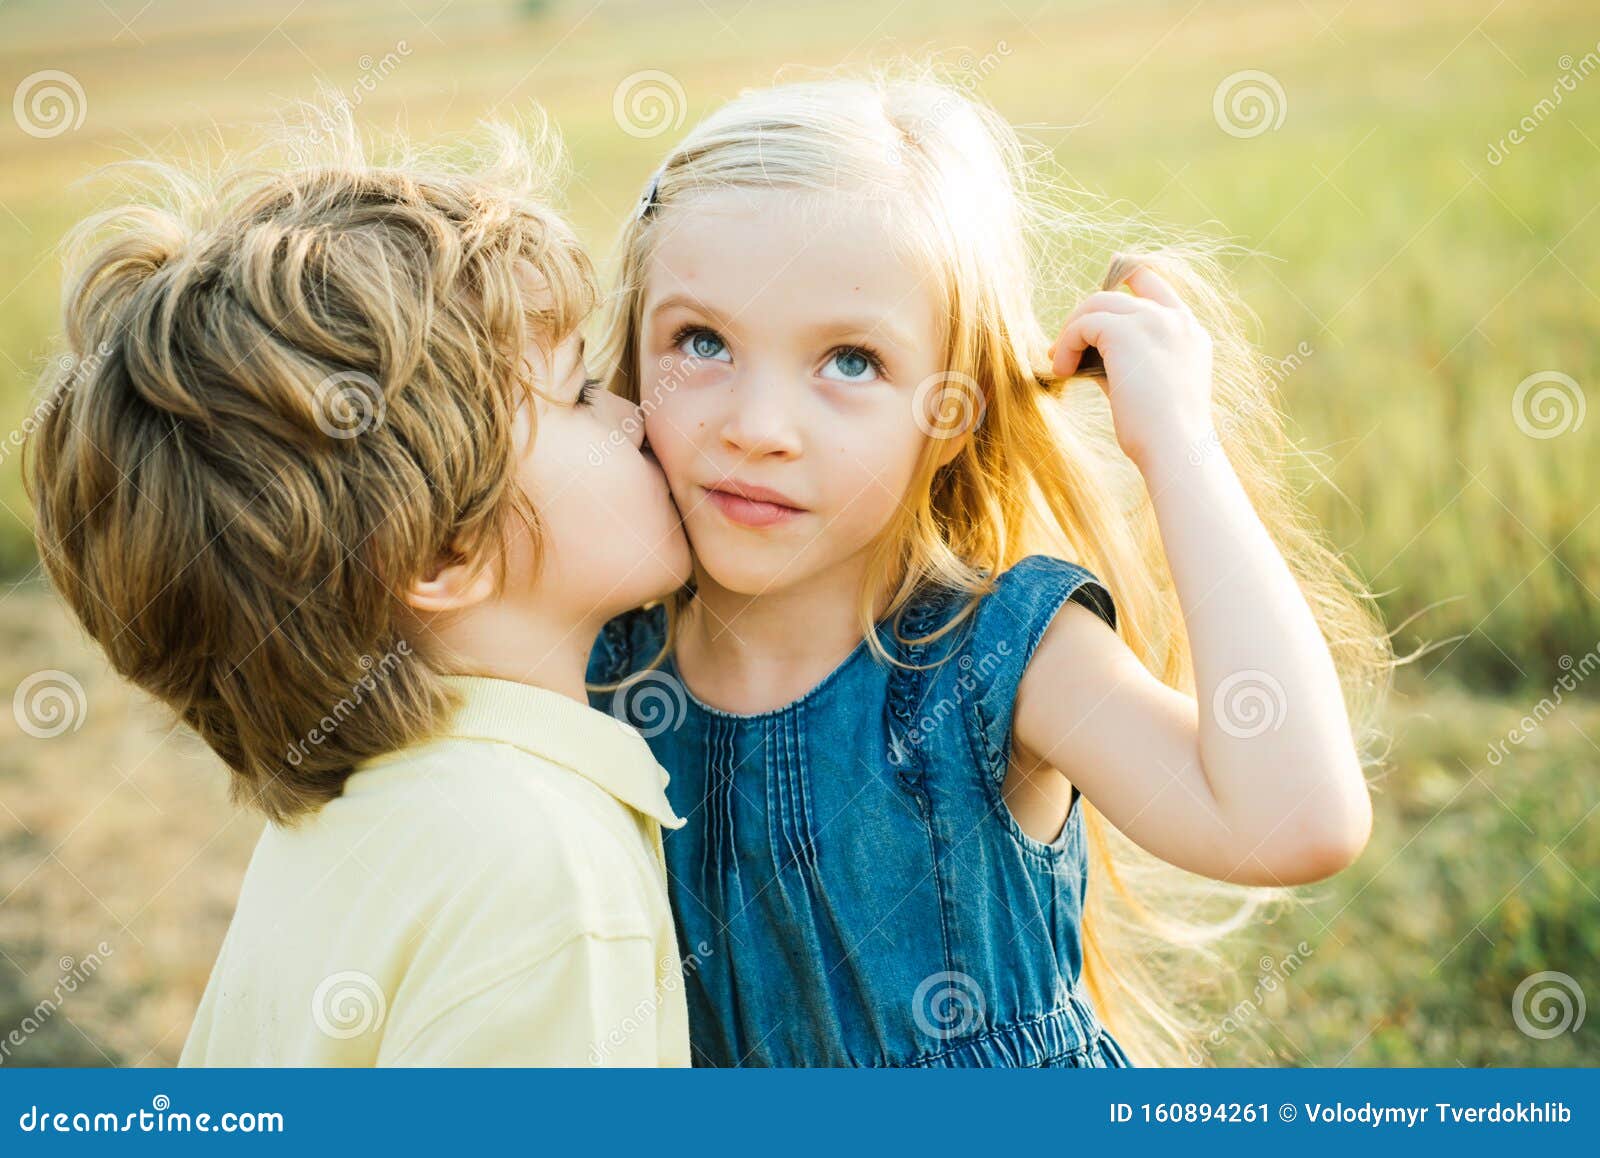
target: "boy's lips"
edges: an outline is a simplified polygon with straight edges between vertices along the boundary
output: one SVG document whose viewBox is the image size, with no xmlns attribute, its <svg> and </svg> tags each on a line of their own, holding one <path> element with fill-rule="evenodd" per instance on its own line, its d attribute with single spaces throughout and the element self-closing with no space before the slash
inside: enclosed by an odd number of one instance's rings
<svg viewBox="0 0 1600 1158">
<path fill-rule="evenodd" d="M 729 479 L 705 489 L 710 500 L 731 522 L 748 527 L 767 527 L 791 520 L 805 512 L 784 495 L 772 489 L 742 483 Z"/>
</svg>

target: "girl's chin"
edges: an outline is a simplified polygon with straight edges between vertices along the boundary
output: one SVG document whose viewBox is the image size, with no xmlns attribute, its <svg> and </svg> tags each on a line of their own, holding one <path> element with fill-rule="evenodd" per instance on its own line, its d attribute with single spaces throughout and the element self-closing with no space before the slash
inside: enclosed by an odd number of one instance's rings
<svg viewBox="0 0 1600 1158">
<path fill-rule="evenodd" d="M 765 554 L 760 544 L 719 542 L 705 543 L 702 550 L 701 541 L 692 541 L 695 575 L 732 594 L 751 596 L 771 594 L 792 584 L 795 578 L 792 568 L 784 568 L 784 562 L 794 560 L 792 551 L 776 553 L 771 561 L 760 558 Z"/>
</svg>

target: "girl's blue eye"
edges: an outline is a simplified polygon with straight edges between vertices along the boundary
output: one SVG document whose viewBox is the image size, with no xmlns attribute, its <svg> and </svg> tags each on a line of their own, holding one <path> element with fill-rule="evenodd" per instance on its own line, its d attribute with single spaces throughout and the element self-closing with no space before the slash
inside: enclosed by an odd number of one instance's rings
<svg viewBox="0 0 1600 1158">
<path fill-rule="evenodd" d="M 702 360 L 731 361 L 726 345 L 715 332 L 701 328 L 688 330 L 681 333 L 676 340 L 676 347 L 686 355 Z"/>
<path fill-rule="evenodd" d="M 882 365 L 869 351 L 859 348 L 850 347 L 839 349 L 832 354 L 825 365 L 822 376 L 831 379 L 849 382 L 865 382 L 875 380 L 882 372 Z M 836 373 L 828 373 L 829 368 L 834 368 Z"/>
</svg>

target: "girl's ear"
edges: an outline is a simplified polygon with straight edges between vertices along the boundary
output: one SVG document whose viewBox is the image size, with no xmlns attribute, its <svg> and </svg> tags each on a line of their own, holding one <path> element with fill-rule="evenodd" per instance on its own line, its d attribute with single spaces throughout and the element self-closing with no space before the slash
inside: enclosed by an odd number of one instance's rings
<svg viewBox="0 0 1600 1158">
<path fill-rule="evenodd" d="M 488 600 L 494 594 L 495 578 L 492 569 L 480 560 L 471 560 L 453 548 L 445 555 L 440 557 L 423 577 L 415 581 L 403 597 L 405 603 L 414 610 L 426 614 L 436 614 L 467 609 Z"/>
<path fill-rule="evenodd" d="M 936 469 L 942 469 L 956 458 L 966 446 L 971 434 L 964 434 L 957 437 L 941 440 L 941 444 Z"/>
</svg>

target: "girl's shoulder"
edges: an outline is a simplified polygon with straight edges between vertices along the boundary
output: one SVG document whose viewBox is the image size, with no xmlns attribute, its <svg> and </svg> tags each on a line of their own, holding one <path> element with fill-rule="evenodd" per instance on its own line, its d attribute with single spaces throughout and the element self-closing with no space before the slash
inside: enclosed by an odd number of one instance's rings
<svg viewBox="0 0 1600 1158">
<path fill-rule="evenodd" d="M 608 621 L 602 629 L 591 651 L 586 677 L 590 685 L 616 684 L 649 665 L 661 652 L 667 634 L 667 609 L 663 602 L 628 611 Z"/>
</svg>

